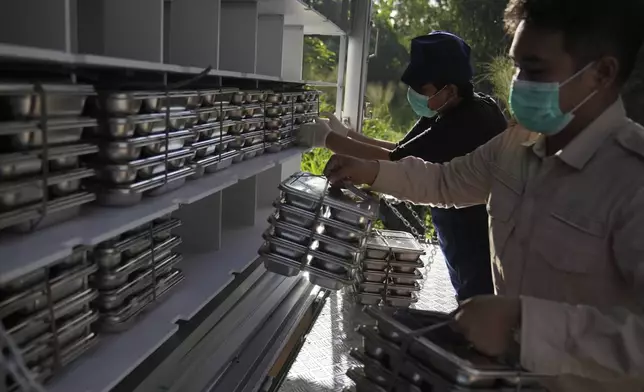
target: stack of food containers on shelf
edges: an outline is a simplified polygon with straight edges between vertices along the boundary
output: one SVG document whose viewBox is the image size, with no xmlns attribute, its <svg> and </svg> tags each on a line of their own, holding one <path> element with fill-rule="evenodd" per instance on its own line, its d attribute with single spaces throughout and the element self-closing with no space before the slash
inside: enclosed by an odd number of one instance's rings
<svg viewBox="0 0 644 392">
<path fill-rule="evenodd" d="M 269 92 L 265 91 L 242 91 L 235 97 L 235 101 L 241 101 L 239 113 L 235 113 L 234 120 L 237 120 L 240 128 L 238 132 L 234 135 L 234 139 L 229 145 L 240 152 L 234 158 L 232 163 L 237 163 L 257 157 L 264 154 L 265 150 L 264 141 L 264 128 L 265 124 L 264 117 L 264 103 Z"/>
<path fill-rule="evenodd" d="M 97 292 L 89 287 L 89 279 L 97 270 L 96 264 L 89 261 L 88 248 L 78 248 L 68 257 L 46 268 L 41 268 L 10 281 L 0 281 L 0 321 L 18 348 L 27 367 L 39 382 L 44 382 L 95 344 L 97 338 L 90 327 L 98 318 L 98 313 L 89 305 L 97 296 Z M 3 379 L 0 383 L 0 389 L 11 391 L 19 387 L 10 379 Z"/>
<path fill-rule="evenodd" d="M 361 264 L 361 271 L 356 282 L 356 290 L 358 299 L 362 304 L 375 305 L 384 302 L 387 306 L 406 307 L 418 301 L 418 294 L 423 276 L 420 270 L 425 266 L 421 258 L 425 251 L 421 244 L 409 233 L 400 231 L 384 230 L 375 230 L 369 237 L 366 244 L 366 252 L 365 257 Z"/>
<path fill-rule="evenodd" d="M 190 178 L 198 178 L 207 173 L 213 173 L 229 167 L 235 158 L 239 156 L 239 152 L 231 146 L 239 137 L 243 131 L 241 103 L 242 105 L 244 94 L 235 88 L 222 88 L 222 89 L 199 91 L 202 98 L 202 107 L 195 110 L 197 117 L 197 124 L 192 129 L 196 133 L 195 142 L 191 145 L 195 155 L 192 165 L 196 172 Z"/>
<path fill-rule="evenodd" d="M 503 360 L 484 356 L 477 352 L 465 338 L 451 328 L 452 316 L 447 314 L 417 310 L 368 307 L 365 311 L 377 321 L 377 326 L 362 326 L 357 330 L 363 337 L 363 347 L 352 351 L 351 355 L 364 365 L 349 370 L 347 374 L 356 384 L 356 392 L 379 392 L 402 391 L 408 392 L 489 391 L 543 391 L 537 384 L 542 377 L 521 370 L 517 358 Z"/>
<path fill-rule="evenodd" d="M 98 175 L 99 182 L 95 186 L 100 204 L 111 206 L 125 206 L 135 204 L 142 200 L 143 194 L 152 196 L 161 194 L 179 187 L 185 183 L 186 178 L 194 173 L 194 169 L 187 164 L 195 154 L 189 145 L 195 140 L 195 134 L 191 129 L 196 122 L 197 116 L 193 110 L 201 106 L 202 98 L 197 91 L 165 92 L 138 92 L 101 93 L 92 103 L 90 110 L 99 120 L 98 126 L 88 130 L 87 137 L 98 142 L 100 150 L 98 159 L 93 163 Z"/>
<path fill-rule="evenodd" d="M 377 217 L 379 203 L 377 197 L 355 188 L 349 189 L 330 188 L 326 178 L 305 173 L 296 173 L 280 184 L 281 196 L 275 203 L 276 211 L 269 219 L 270 226 L 264 235 L 265 242 L 259 252 L 266 268 L 270 271 L 287 276 L 295 276 L 302 270 L 308 272 L 310 282 L 325 288 L 335 290 L 352 283 L 364 251 L 367 236 L 373 222 Z"/>
<path fill-rule="evenodd" d="M 181 225 L 180 221 L 167 216 L 153 221 L 98 245 L 93 253 L 93 258 L 98 266 L 98 271 L 91 284 L 98 289 L 99 295 L 96 303 L 100 313 L 99 330 L 107 332 L 118 332 L 129 328 L 136 320 L 138 315 L 161 298 L 172 288 L 184 279 L 182 272 L 174 267 L 183 259 L 173 249 L 181 243 L 180 237 L 173 235 L 171 230 Z"/>
<path fill-rule="evenodd" d="M 314 90 L 302 90 L 296 91 L 276 93 L 269 94 L 267 99 L 266 116 L 266 128 L 267 130 L 265 138 L 267 151 L 272 152 L 278 152 L 295 144 L 294 132 L 298 130 L 301 124 L 313 121 L 319 114 L 318 110 L 319 106 L 319 92 Z"/>
<path fill-rule="evenodd" d="M 64 84 L 58 85 L 0 84 L 0 230 L 7 229 L 24 232 L 68 219 L 78 214 L 80 206 L 96 199 L 95 195 L 83 189 L 81 181 L 96 175 L 93 169 L 82 166 L 81 157 L 98 152 L 96 145 L 80 142 L 84 127 L 95 126 L 96 120 L 82 116 L 86 99 L 95 94 L 92 86 Z"/>
</svg>

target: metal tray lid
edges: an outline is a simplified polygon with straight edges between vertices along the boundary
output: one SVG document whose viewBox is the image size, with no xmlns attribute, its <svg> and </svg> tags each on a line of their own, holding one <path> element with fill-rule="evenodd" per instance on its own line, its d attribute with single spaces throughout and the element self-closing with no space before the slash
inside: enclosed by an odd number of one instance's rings
<svg viewBox="0 0 644 392">
<path fill-rule="evenodd" d="M 379 199 L 375 196 L 365 199 L 345 189 L 334 188 L 334 191 L 329 190 L 329 185 L 327 179 L 322 176 L 318 176 L 304 172 L 300 172 L 293 175 L 280 184 L 279 188 L 284 192 L 292 194 L 309 200 L 318 201 L 324 196 L 323 204 L 342 210 L 349 211 L 372 219 L 376 218 L 379 205 Z"/>
<path fill-rule="evenodd" d="M 426 253 L 424 249 L 416 239 L 409 233 L 399 231 L 387 230 L 374 230 L 367 240 L 367 249 L 387 250 L 391 249 L 392 251 L 401 252 L 422 254 Z"/>
</svg>

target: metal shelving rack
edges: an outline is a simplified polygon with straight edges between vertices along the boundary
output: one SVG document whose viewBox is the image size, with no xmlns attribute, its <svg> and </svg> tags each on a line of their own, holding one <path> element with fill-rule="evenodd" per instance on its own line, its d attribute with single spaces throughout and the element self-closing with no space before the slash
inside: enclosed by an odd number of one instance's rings
<svg viewBox="0 0 644 392">
<path fill-rule="evenodd" d="M 68 255 L 79 245 L 93 246 L 112 237 L 170 213 L 184 222 L 177 232 L 183 239 L 179 251 L 185 256 L 181 266 L 186 280 L 164 301 L 145 314 L 133 328 L 121 334 L 104 335 L 96 347 L 77 360 L 47 385 L 47 391 L 82 392 L 133 391 L 256 391 L 262 385 L 269 368 L 305 311 L 317 301 L 318 290 L 300 277 L 286 278 L 268 273 L 256 259 L 272 201 L 278 196 L 277 184 L 299 169 L 302 149 L 294 148 L 275 154 L 267 154 L 195 181 L 169 193 L 123 209 L 90 207 L 75 219 L 24 236 L 0 236 L 0 283 L 51 264 Z M 161 83 L 188 79 L 212 67 L 203 80 L 213 86 L 235 86 L 247 89 L 300 88 L 307 85 L 330 85 L 302 80 L 303 35 L 333 35 L 341 37 L 338 108 L 342 103 L 347 33 L 300 0 L 25 0 L 0 3 L 0 73 L 8 77 L 17 72 L 42 72 L 47 75 L 66 75 L 74 82 L 122 80 Z"/>
</svg>

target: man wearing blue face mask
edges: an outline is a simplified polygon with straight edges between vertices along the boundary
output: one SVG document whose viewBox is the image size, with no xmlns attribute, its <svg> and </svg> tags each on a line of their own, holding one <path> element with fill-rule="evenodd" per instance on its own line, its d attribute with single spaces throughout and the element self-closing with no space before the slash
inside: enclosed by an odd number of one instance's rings
<svg viewBox="0 0 644 392">
<path fill-rule="evenodd" d="M 644 128 L 628 119 L 619 92 L 632 71 L 644 39 L 643 2 L 632 0 L 510 0 L 506 13 L 506 27 L 515 34 L 510 53 L 517 65 L 509 102 L 518 124 L 468 155 L 440 165 L 409 157 L 397 162 L 360 160 L 344 156 L 333 156 L 324 171 L 332 181 L 372 184 L 374 190 L 418 202 L 449 207 L 488 203 L 496 296 L 475 297 L 461 306 L 454 325 L 481 352 L 494 356 L 517 354 L 522 366 L 529 371 L 554 377 L 544 380 L 550 391 L 644 391 L 644 195 Z"/>
<path fill-rule="evenodd" d="M 325 146 L 337 153 L 364 159 L 397 161 L 409 156 L 418 157 L 430 162 L 441 163 L 468 154 L 503 131 L 508 126 L 500 109 L 490 97 L 474 92 L 471 81 L 473 73 L 470 61 L 470 47 L 459 37 L 448 32 L 436 31 L 430 34 L 417 37 L 412 40 L 410 62 L 401 79 L 408 87 L 407 98 L 413 110 L 420 118 L 410 132 L 398 143 L 394 143 L 372 139 L 347 128 L 331 114 L 324 114 L 331 120 L 328 124 L 322 121 L 302 127 L 299 134 L 300 141 L 311 147 Z M 477 295 L 493 293 L 488 235 L 488 214 L 483 205 L 460 209 L 432 208 L 431 214 L 447 264 L 451 280 L 459 302 Z M 382 206 L 384 225 L 391 229 L 404 229 L 390 209 Z M 422 231 L 405 206 L 399 205 L 398 209 L 417 230 Z"/>
</svg>

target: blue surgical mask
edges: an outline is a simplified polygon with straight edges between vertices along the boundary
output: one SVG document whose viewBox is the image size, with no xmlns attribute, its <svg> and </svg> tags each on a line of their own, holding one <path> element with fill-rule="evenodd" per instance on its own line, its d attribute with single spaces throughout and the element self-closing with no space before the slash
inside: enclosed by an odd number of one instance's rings
<svg viewBox="0 0 644 392">
<path fill-rule="evenodd" d="M 418 116 L 431 118 L 437 114 L 437 111 L 433 110 L 428 107 L 428 102 L 432 97 L 428 97 L 424 95 L 418 93 L 410 87 L 408 88 L 407 97 L 409 103 L 413 110 Z"/>
<path fill-rule="evenodd" d="M 545 135 L 553 135 L 558 133 L 564 129 L 574 118 L 574 112 L 577 110 L 595 95 L 597 91 L 592 93 L 573 109 L 567 113 L 563 113 L 560 107 L 560 89 L 579 75 L 591 67 L 594 63 L 591 63 L 563 82 L 535 82 L 520 80 L 515 77 L 513 80 L 510 95 L 510 108 L 517 122 L 529 131 L 541 133 Z"/>
</svg>

